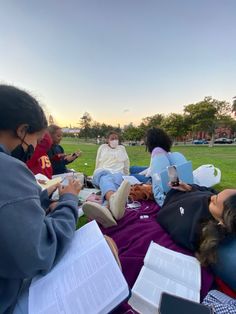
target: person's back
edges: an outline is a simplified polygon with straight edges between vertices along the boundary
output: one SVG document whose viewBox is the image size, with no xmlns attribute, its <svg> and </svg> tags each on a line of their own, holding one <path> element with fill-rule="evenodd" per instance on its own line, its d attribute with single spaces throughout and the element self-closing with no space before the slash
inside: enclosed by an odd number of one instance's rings
<svg viewBox="0 0 236 314">
<path fill-rule="evenodd" d="M 41 140 L 37 145 L 34 152 L 33 156 L 26 163 L 29 168 L 35 175 L 39 173 L 43 174 L 44 175 L 50 179 L 52 178 L 53 171 L 51 163 L 48 155 L 47 154 L 48 150 L 51 148 L 52 142 L 51 136 L 46 132 L 44 136 Z"/>
</svg>

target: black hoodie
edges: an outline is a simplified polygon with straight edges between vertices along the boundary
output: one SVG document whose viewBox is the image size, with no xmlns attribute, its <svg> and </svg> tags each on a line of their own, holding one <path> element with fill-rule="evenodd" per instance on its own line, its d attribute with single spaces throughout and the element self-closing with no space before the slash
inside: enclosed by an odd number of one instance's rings
<svg viewBox="0 0 236 314">
<path fill-rule="evenodd" d="M 163 206 L 160 210 L 157 215 L 157 220 L 160 224 L 170 235 L 175 242 L 180 245 L 195 252 L 198 247 L 199 239 L 201 228 L 201 224 L 205 221 L 212 217 L 209 211 L 209 204 L 211 196 L 217 194 L 217 193 L 214 189 L 210 189 L 205 187 L 201 187 L 197 185 L 192 185 L 192 190 L 189 192 L 183 192 L 173 189 L 169 191 L 164 202 Z"/>
</svg>

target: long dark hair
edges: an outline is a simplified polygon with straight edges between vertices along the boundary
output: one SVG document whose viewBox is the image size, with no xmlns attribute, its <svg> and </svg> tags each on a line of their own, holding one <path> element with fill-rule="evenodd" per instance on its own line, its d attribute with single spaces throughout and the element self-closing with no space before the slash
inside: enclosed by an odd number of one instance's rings
<svg viewBox="0 0 236 314">
<path fill-rule="evenodd" d="M 170 152 L 171 147 L 172 145 L 172 141 L 168 134 L 162 129 L 153 127 L 154 128 L 149 129 L 146 134 L 146 149 L 149 153 L 153 153 L 152 152 L 155 147 L 160 147 L 166 151 L 166 152 Z"/>
<path fill-rule="evenodd" d="M 229 235 L 236 234 L 236 193 L 227 198 L 223 204 L 223 211 L 222 218 L 223 224 L 219 224 L 215 219 L 212 219 L 207 222 L 203 224 L 201 236 L 200 241 L 199 249 L 197 253 L 197 256 L 202 265 L 206 266 L 212 264 L 216 263 L 217 259 L 217 250 L 221 242 Z"/>
<path fill-rule="evenodd" d="M 20 125 L 24 124 L 28 124 L 27 132 L 31 134 L 42 130 L 47 128 L 47 120 L 43 110 L 35 98 L 28 94 L 28 93 L 13 86 L 5 85 L 0 85 L 0 130 L 6 131 L 10 130 L 15 132 Z"/>
</svg>

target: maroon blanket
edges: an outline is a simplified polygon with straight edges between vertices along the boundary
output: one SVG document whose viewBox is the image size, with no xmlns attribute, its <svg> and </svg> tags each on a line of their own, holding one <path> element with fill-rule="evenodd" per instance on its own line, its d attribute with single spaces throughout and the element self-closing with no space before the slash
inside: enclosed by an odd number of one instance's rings
<svg viewBox="0 0 236 314">
<path fill-rule="evenodd" d="M 124 216 L 119 222 L 117 226 L 109 228 L 101 228 L 103 233 L 113 238 L 117 245 L 119 250 L 119 256 L 121 263 L 123 273 L 130 287 L 132 287 L 143 265 L 143 260 L 151 240 L 163 246 L 176 251 L 190 255 L 192 255 L 189 251 L 176 245 L 170 237 L 156 221 L 156 215 L 159 209 L 158 205 L 156 203 L 149 201 L 141 202 L 142 205 L 140 209 L 134 210 L 126 209 L 126 212 Z M 213 277 L 207 269 L 202 268 L 202 278 L 201 297 L 203 298 L 210 289 L 213 281 Z M 126 304 L 123 304 L 115 313 L 125 313 L 128 308 Z M 145 219 L 141 217 L 145 215 Z"/>
</svg>

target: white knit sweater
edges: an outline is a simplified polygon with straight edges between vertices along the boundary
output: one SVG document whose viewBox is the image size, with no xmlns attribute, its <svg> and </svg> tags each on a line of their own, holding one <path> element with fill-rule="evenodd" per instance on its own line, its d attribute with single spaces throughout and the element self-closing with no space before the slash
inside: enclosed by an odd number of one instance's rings
<svg viewBox="0 0 236 314">
<path fill-rule="evenodd" d="M 126 151 L 125 147 L 122 145 L 118 145 L 117 148 L 112 148 L 107 144 L 102 144 L 98 149 L 97 153 L 95 171 L 98 169 L 105 169 L 110 171 L 114 173 L 120 172 L 126 175 L 130 174 L 129 173 L 129 167 L 130 165 L 129 158 Z"/>
</svg>

